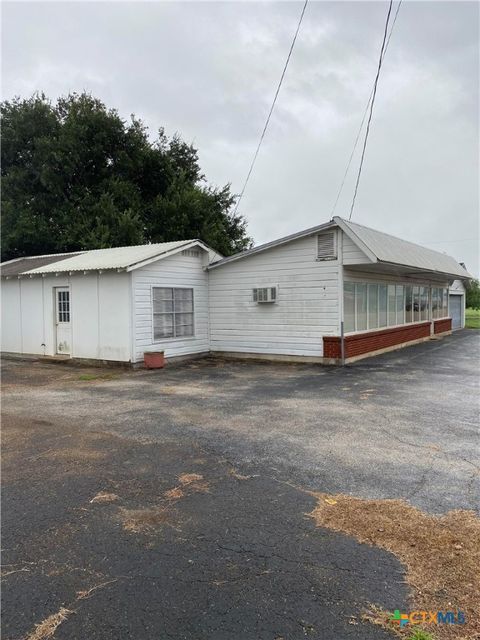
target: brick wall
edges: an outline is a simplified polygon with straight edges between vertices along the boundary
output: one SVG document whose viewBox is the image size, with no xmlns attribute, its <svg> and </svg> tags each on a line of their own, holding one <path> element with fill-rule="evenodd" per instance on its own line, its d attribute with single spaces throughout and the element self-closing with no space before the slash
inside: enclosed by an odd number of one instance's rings
<svg viewBox="0 0 480 640">
<path fill-rule="evenodd" d="M 445 332 L 453 330 L 452 329 L 452 319 L 450 318 L 445 318 L 447 319 L 434 320 L 434 333 L 436 334 Z"/>
<path fill-rule="evenodd" d="M 361 333 L 346 336 L 344 340 L 345 346 L 345 358 L 349 358 L 424 338 L 430 337 L 430 321 L 425 322 Z M 329 358 L 341 358 L 341 342 L 340 337 L 334 336 L 323 336 L 324 357 Z M 449 329 L 443 329 L 439 332 L 448 330 Z M 439 321 L 440 322 L 447 322 L 447 320 Z M 448 320 L 451 326 L 451 319 Z"/>
</svg>

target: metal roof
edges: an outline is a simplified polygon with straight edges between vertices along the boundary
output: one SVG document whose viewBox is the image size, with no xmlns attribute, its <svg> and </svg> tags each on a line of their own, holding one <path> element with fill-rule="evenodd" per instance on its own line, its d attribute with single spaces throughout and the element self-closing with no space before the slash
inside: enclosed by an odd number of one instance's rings
<svg viewBox="0 0 480 640">
<path fill-rule="evenodd" d="M 68 253 L 66 254 L 57 254 L 29 257 L 23 257 L 4 262 L 1 266 L 1 275 L 6 277 L 19 275 L 29 270 L 43 267 L 52 263 L 57 263 L 79 254 L 73 253 Z"/>
<path fill-rule="evenodd" d="M 365 248 L 374 255 L 376 261 L 449 275 L 453 275 L 464 279 L 473 277 L 452 257 L 448 255 L 364 226 L 334 216 L 334 220 L 361 249 Z"/>
<path fill-rule="evenodd" d="M 209 269 L 217 268 L 226 264 L 310 235 L 315 234 L 333 227 L 340 227 L 373 263 L 381 262 L 411 268 L 453 276 L 459 278 L 468 279 L 473 277 L 455 259 L 447 255 L 358 224 L 350 222 L 340 217 L 334 217 L 331 221 L 281 238 L 240 253 L 225 258 L 209 265 Z"/>
<path fill-rule="evenodd" d="M 3 263 L 0 267 L 2 276 L 25 275 L 35 275 L 53 273 L 116 269 L 123 270 L 132 270 L 152 261 L 166 257 L 181 250 L 195 246 L 199 246 L 208 252 L 211 260 L 220 256 L 202 242 L 198 240 L 183 240 L 179 241 L 123 247 L 102 249 L 51 255 L 22 258 Z"/>
</svg>

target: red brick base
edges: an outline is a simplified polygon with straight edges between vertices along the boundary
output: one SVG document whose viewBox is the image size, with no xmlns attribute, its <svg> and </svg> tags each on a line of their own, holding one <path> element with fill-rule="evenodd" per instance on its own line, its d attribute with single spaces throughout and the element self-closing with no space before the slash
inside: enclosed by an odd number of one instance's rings
<svg viewBox="0 0 480 640">
<path fill-rule="evenodd" d="M 452 330 L 452 322 L 451 318 L 445 318 L 447 319 L 434 320 L 434 333 L 437 334 L 447 332 Z"/>
<path fill-rule="evenodd" d="M 345 336 L 344 340 L 345 354 L 346 359 L 421 339 L 430 337 L 430 331 L 431 323 L 428 321 L 419 323 L 349 335 Z M 334 336 L 324 336 L 323 341 L 324 357 L 337 359 L 341 358 L 341 341 L 340 337 Z M 451 319 L 436 321 L 439 323 L 450 323 L 451 329 Z M 435 333 L 450 330 L 446 328 L 437 331 L 435 322 Z"/>
</svg>

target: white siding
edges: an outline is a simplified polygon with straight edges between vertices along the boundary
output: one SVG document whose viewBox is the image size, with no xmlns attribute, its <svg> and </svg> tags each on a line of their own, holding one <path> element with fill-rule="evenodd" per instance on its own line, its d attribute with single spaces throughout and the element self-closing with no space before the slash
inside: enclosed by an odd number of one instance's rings
<svg viewBox="0 0 480 640">
<path fill-rule="evenodd" d="M 367 264 L 372 262 L 345 233 L 341 231 L 343 238 L 342 236 L 343 254 L 343 265 L 363 264 Z"/>
<path fill-rule="evenodd" d="M 2 350 L 8 352 L 45 355 L 55 355 L 56 348 L 55 287 L 69 286 L 71 299 L 71 353 L 72 357 L 125 361 L 130 361 L 130 323 L 131 319 L 130 302 L 129 273 L 112 273 L 65 276 L 53 276 L 2 280 Z"/>
<path fill-rule="evenodd" d="M 338 331 L 338 260 L 321 262 L 316 260 L 317 242 L 315 234 L 211 270 L 209 274 L 210 326 L 210 350 L 216 351 L 322 357 L 323 353 L 323 335 L 335 335 Z M 252 288 L 278 284 L 277 302 L 273 304 L 258 304 L 253 301 Z"/>
<path fill-rule="evenodd" d="M 5 352 L 15 352 L 17 353 L 22 351 L 21 316 L 20 289 L 20 283 L 18 279 L 13 279 L 9 280 L 2 280 L 1 293 L 1 349 Z"/>
<path fill-rule="evenodd" d="M 462 281 L 460 280 L 454 280 L 450 287 L 449 292 L 451 294 L 455 294 L 459 295 L 465 293 L 465 287 Z"/>
<path fill-rule="evenodd" d="M 207 259 L 205 251 L 200 251 L 200 257 L 183 256 L 181 252 L 164 259 L 145 266 L 132 272 L 132 286 L 134 322 L 134 341 L 135 361 L 142 361 L 144 351 L 164 350 L 166 358 L 205 352 L 209 352 L 208 329 L 208 273 L 203 269 Z M 188 287 L 194 289 L 194 321 L 195 329 L 193 337 L 163 339 L 162 341 L 154 342 L 153 337 L 152 308 L 151 290 L 153 286 L 166 287 Z"/>
</svg>

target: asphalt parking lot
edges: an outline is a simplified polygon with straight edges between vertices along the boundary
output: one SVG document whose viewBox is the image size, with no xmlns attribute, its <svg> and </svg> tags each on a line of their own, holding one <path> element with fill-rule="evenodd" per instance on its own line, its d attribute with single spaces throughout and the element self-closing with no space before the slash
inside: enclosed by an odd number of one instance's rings
<svg viewBox="0 0 480 640">
<path fill-rule="evenodd" d="M 388 638 L 391 634 L 362 620 L 362 610 L 372 604 L 388 610 L 407 607 L 407 592 L 400 563 L 391 554 L 332 531 L 316 528 L 309 515 L 316 504 L 310 491 L 350 494 L 367 498 L 401 498 L 431 514 L 459 508 L 479 509 L 478 389 L 479 332 L 460 331 L 447 338 L 366 360 L 345 368 L 204 360 L 155 372 L 90 369 L 38 362 L 3 361 L 3 368 L 3 638 L 27 638 L 41 621 L 59 622 L 53 638 L 170 638 L 207 639 Z"/>
</svg>

